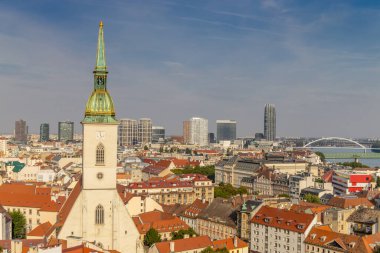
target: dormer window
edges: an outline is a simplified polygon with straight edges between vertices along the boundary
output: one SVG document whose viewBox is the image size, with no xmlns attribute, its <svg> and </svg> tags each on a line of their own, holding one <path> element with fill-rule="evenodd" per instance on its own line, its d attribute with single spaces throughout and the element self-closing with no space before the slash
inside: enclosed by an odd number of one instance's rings
<svg viewBox="0 0 380 253">
<path fill-rule="evenodd" d="M 352 248 L 356 247 L 355 246 L 355 242 L 351 242 L 350 244 L 349 242 L 349 247 Z"/>
<path fill-rule="evenodd" d="M 270 221 L 269 218 L 265 218 L 264 221 L 264 222 L 268 223 Z"/>
<path fill-rule="evenodd" d="M 324 242 L 326 240 L 326 236 L 322 236 L 320 239 L 321 242 Z"/>
<path fill-rule="evenodd" d="M 315 239 L 316 235 L 317 234 L 312 234 L 311 237 L 313 239 Z"/>
<path fill-rule="evenodd" d="M 297 227 L 299 229 L 303 229 L 304 227 L 304 225 L 300 224 L 298 224 Z"/>
</svg>

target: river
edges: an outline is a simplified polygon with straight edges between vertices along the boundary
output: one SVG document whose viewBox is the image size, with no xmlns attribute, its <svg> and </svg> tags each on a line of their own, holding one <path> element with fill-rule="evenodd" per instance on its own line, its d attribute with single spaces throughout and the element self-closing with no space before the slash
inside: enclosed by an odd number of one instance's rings
<svg viewBox="0 0 380 253">
<path fill-rule="evenodd" d="M 354 153 L 363 153 L 363 150 L 359 149 L 343 148 L 323 148 L 317 149 L 319 148 L 315 147 L 311 150 L 316 151 L 318 151 L 324 153 L 347 153 L 345 152 Z M 359 159 L 359 162 L 363 164 L 367 165 L 370 167 L 380 167 L 380 159 Z M 332 163 L 347 162 L 352 162 L 355 160 L 353 159 L 327 159 L 327 161 Z M 369 148 L 366 153 L 371 152 L 371 151 Z"/>
</svg>

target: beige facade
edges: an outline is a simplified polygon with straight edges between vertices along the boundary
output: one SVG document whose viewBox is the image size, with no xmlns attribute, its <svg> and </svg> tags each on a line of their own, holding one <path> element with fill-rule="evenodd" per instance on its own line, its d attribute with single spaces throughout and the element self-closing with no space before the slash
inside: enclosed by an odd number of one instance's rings
<svg viewBox="0 0 380 253">
<path fill-rule="evenodd" d="M 209 221 L 208 220 L 200 218 L 197 219 L 197 225 L 198 229 L 196 230 L 198 234 L 203 235 L 207 235 L 213 240 L 217 240 L 224 239 L 229 237 L 233 237 L 237 235 L 237 231 L 236 226 L 228 224 L 224 223 L 226 222 L 218 221 L 217 219 L 211 220 L 211 216 Z"/>
<path fill-rule="evenodd" d="M 350 223 L 347 222 L 348 217 L 357 209 L 354 208 L 348 209 L 332 208 L 327 210 L 323 213 L 322 223 L 330 226 L 334 232 L 349 234 L 350 232 Z"/>
</svg>

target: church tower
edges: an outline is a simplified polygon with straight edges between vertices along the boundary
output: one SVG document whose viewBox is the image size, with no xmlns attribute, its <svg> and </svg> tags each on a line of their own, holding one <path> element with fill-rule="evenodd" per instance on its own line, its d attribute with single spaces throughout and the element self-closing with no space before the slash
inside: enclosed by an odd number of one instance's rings
<svg viewBox="0 0 380 253">
<path fill-rule="evenodd" d="M 103 23 L 100 21 L 96 61 L 94 73 L 94 89 L 86 104 L 85 116 L 82 122 L 83 128 L 83 189 L 89 190 L 104 189 L 116 189 L 117 146 L 117 134 L 118 122 L 115 118 L 115 113 L 113 101 L 107 89 L 107 70 L 105 53 L 103 27 Z"/>
<path fill-rule="evenodd" d="M 116 188 L 117 140 L 118 122 L 115 117 L 115 112 L 112 99 L 107 89 L 107 71 L 104 42 L 103 23 L 100 21 L 95 70 L 93 71 L 94 77 L 94 88 L 86 104 L 85 115 L 82 121 L 83 129 L 83 171 L 82 178 L 69 196 L 58 217 L 58 238 L 67 240 L 69 245 L 74 245 L 80 242 L 90 242 L 106 250 L 116 250 L 123 253 L 135 253 L 143 250 L 138 231 Z"/>
</svg>

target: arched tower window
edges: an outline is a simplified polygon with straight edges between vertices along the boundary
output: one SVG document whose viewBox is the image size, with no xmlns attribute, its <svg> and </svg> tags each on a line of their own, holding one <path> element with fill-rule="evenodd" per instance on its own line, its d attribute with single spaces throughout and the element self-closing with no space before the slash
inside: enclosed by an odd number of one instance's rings
<svg viewBox="0 0 380 253">
<path fill-rule="evenodd" d="M 104 210 L 103 206 L 99 204 L 96 208 L 95 217 L 95 224 L 104 224 Z"/>
<path fill-rule="evenodd" d="M 104 165 L 105 155 L 104 147 L 103 144 L 99 143 L 96 149 L 96 165 Z"/>
</svg>

